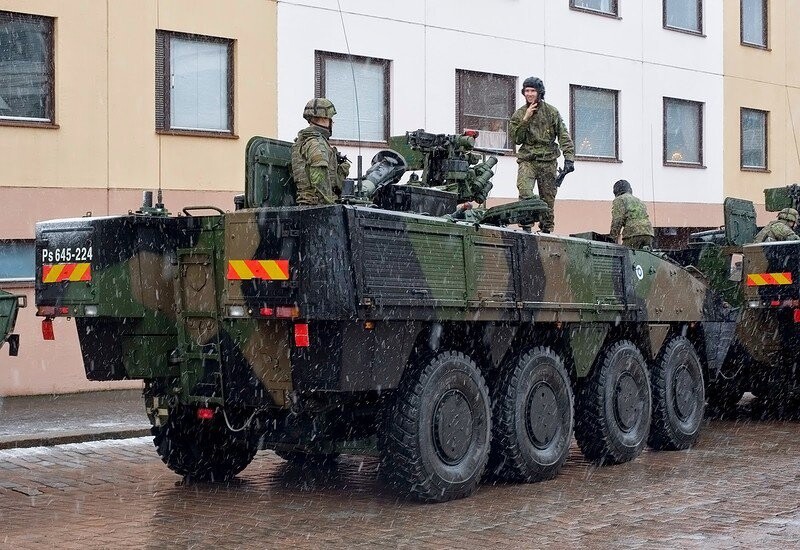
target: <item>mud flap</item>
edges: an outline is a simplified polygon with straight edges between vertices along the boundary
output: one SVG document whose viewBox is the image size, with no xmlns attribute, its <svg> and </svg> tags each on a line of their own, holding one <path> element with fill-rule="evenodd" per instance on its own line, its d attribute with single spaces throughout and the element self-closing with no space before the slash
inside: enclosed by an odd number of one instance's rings
<svg viewBox="0 0 800 550">
<path fill-rule="evenodd" d="M 735 335 L 736 324 L 733 322 L 702 322 L 705 338 L 705 347 L 708 371 L 712 378 L 718 374 L 725 360 Z"/>
</svg>

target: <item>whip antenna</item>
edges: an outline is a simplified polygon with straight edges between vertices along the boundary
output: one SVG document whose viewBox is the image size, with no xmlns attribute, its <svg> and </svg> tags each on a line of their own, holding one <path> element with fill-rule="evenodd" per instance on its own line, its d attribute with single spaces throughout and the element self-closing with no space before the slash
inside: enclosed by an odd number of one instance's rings
<svg viewBox="0 0 800 550">
<path fill-rule="evenodd" d="M 358 190 L 360 194 L 361 189 L 362 175 L 361 171 L 362 165 L 361 143 L 360 120 L 360 114 L 357 87 L 354 66 L 348 38 L 340 0 L 337 0 L 337 4 L 347 52 L 351 71 L 355 104 L 358 147 L 357 174 Z"/>
</svg>

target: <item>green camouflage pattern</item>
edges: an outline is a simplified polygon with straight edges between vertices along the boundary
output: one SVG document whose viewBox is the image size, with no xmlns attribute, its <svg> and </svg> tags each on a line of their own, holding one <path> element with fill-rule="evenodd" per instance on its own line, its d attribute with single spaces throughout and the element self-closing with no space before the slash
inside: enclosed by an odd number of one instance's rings
<svg viewBox="0 0 800 550">
<path fill-rule="evenodd" d="M 626 245 L 633 246 L 625 241 L 631 237 L 648 236 L 653 237 L 654 233 L 645 204 L 640 199 L 629 193 L 624 193 L 614 198 L 612 205 L 612 218 L 610 230 L 610 237 L 615 240 L 619 238 L 620 234 Z"/>
<path fill-rule="evenodd" d="M 558 110 L 553 106 L 541 100 L 537 112 L 526 122 L 522 121 L 529 105 L 522 106 L 514 112 L 509 123 L 510 132 L 514 142 L 518 146 L 517 151 L 518 162 L 529 161 L 555 161 L 559 156 L 559 144 L 565 159 L 574 161 L 575 155 L 574 144 Z"/>
<path fill-rule="evenodd" d="M 0 349 L 8 342 L 9 355 L 17 355 L 19 344 L 19 336 L 13 333 L 19 309 L 26 306 L 26 297 L 13 294 L 0 290 Z"/>
<path fill-rule="evenodd" d="M 430 189 L 473 180 L 472 196 L 489 187 L 492 163 L 441 143 L 461 143 L 465 136 L 435 136 L 419 131 L 414 139 L 432 140 L 424 164 L 429 170 L 429 187 L 395 184 L 379 185 L 383 208 L 362 198 L 355 202 L 306 206 L 281 206 L 291 185 L 283 176 L 290 144 L 274 141 L 253 141 L 246 168 L 248 187 L 232 212 L 189 206 L 179 218 L 143 210 L 124 216 L 57 220 L 37 223 L 37 304 L 40 316 L 75 318 L 87 376 L 92 380 L 141 379 L 157 450 L 169 467 L 181 474 L 225 479 L 236 474 L 258 449 L 326 456 L 341 452 L 377 453 L 393 397 L 416 387 L 408 381 L 428 357 L 449 357 L 475 366 L 477 378 L 493 380 L 520 354 L 538 345 L 564 367 L 566 383 L 581 388 L 600 369 L 609 349 L 628 349 L 648 365 L 660 364 L 662 355 L 679 343 L 695 352 L 701 366 L 689 384 L 695 419 L 702 416 L 703 380 L 719 370 L 733 331 L 729 308 L 705 281 L 665 255 L 582 238 L 528 233 L 505 224 L 537 217 L 545 207 L 536 199 L 486 210 L 470 220 L 424 214 L 436 200 L 455 206 L 460 194 Z M 91 280 L 45 283 L 43 275 L 51 257 L 67 256 L 75 249 L 91 257 Z M 187 448 L 180 434 L 212 433 L 211 425 L 220 429 L 206 452 L 193 435 Z M 442 500 L 456 497 L 426 492 L 425 499 Z M 227 459 L 244 440 L 246 453 Z M 266 175 L 278 176 L 277 186 Z"/>
<path fill-rule="evenodd" d="M 767 225 L 758 232 L 754 238 L 753 242 L 758 243 L 784 241 L 800 240 L 800 238 L 784 220 L 771 220 Z"/>
<path fill-rule="evenodd" d="M 293 177 L 297 188 L 297 205 L 334 204 L 336 197 L 333 191 L 337 188 L 341 189 L 341 180 L 338 170 L 336 149 L 329 144 L 330 132 L 322 128 L 312 125 L 299 132 L 291 151 Z"/>
</svg>

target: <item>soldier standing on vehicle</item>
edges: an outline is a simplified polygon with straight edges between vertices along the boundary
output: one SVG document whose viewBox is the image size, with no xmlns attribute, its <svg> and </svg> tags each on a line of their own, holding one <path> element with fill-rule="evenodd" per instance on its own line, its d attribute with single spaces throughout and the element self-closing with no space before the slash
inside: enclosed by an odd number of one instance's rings
<svg viewBox="0 0 800 550">
<path fill-rule="evenodd" d="M 335 147 L 331 146 L 329 142 L 332 133 L 333 117 L 336 113 L 333 103 L 325 98 L 314 98 L 306 104 L 302 117 L 310 123 L 308 127 L 300 131 L 292 147 L 292 171 L 297 190 L 296 205 L 316 205 L 333 204 L 341 190 L 343 179 L 349 174 L 350 164 L 344 156 L 339 155 Z"/>
<path fill-rule="evenodd" d="M 632 188 L 627 180 L 619 180 L 614 184 L 613 191 L 615 198 L 612 204 L 612 219 L 610 231 L 611 237 L 616 243 L 621 233 L 623 245 L 636 249 L 652 248 L 654 233 L 645 204 L 632 194 Z"/>
<path fill-rule="evenodd" d="M 800 240 L 800 237 L 793 231 L 798 219 L 798 211 L 793 208 L 784 208 L 778 214 L 777 219 L 770 222 L 755 236 L 754 243 L 758 243 L 780 241 L 787 241 Z"/>
<path fill-rule="evenodd" d="M 557 190 L 556 179 L 557 159 L 562 151 L 564 156 L 564 171 L 568 173 L 574 171 L 574 144 L 557 109 L 544 101 L 545 89 L 542 80 L 536 77 L 529 77 L 523 81 L 522 91 L 527 103 L 513 114 L 510 121 L 510 129 L 512 138 L 519 147 L 517 152 L 518 172 L 517 183 L 520 199 L 532 198 L 534 185 L 538 183 L 539 196 L 550 207 L 550 212 L 542 215 L 539 224 L 540 230 L 545 233 L 550 233 L 554 227 L 554 206 Z"/>
</svg>

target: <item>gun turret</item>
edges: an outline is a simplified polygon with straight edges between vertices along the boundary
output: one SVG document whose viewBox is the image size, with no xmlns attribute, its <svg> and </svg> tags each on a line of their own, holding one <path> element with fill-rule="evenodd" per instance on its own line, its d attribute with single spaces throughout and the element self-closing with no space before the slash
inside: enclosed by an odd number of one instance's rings
<svg viewBox="0 0 800 550">
<path fill-rule="evenodd" d="M 406 134 L 407 147 L 422 155 L 422 177 L 417 180 L 412 180 L 412 184 L 428 187 L 436 187 L 457 194 L 459 202 L 474 201 L 484 203 L 492 187 L 491 179 L 495 173 L 490 169 L 496 165 L 498 158 L 475 152 L 475 140 L 478 135 L 478 131 L 470 130 L 461 135 L 433 134 L 420 129 Z"/>
</svg>

